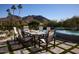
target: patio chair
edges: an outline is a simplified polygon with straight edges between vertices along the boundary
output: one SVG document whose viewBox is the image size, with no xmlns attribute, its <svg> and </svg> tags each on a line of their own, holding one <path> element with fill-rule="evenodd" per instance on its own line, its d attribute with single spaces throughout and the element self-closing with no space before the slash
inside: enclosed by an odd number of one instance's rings
<svg viewBox="0 0 79 59">
<path fill-rule="evenodd" d="M 40 42 L 43 42 L 38 44 L 40 44 L 39 47 L 40 45 L 47 50 L 46 51 L 48 50 L 48 45 L 52 40 L 53 42 L 53 38 L 54 32 L 51 31 L 46 34 L 42 36 L 40 36 Z M 54 41 L 54 43 L 55 43 L 55 42 Z"/>
<path fill-rule="evenodd" d="M 33 40 L 32 42 L 32 36 L 24 36 L 28 34 L 24 34 L 23 30 L 19 29 L 18 32 L 19 30 L 19 35 L 18 39 L 21 44 L 25 47 L 26 46 L 32 45 Z"/>
</svg>

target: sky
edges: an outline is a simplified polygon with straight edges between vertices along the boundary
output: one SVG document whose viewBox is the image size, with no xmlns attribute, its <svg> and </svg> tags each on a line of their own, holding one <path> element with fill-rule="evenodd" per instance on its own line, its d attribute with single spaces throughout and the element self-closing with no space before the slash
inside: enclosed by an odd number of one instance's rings
<svg viewBox="0 0 79 59">
<path fill-rule="evenodd" d="M 41 15 L 51 20 L 58 20 L 56 21 L 64 20 L 68 18 L 70 18 L 74 16 L 79 16 L 79 4 L 22 4 L 23 8 L 22 8 L 20 16 L 22 17 L 30 15 Z M 9 8 L 11 8 L 12 4 L 0 4 L 0 18 L 6 17 L 7 15 L 6 9 L 7 10 Z M 15 15 L 18 15 L 18 9 L 15 10 Z M 17 5 L 16 4 L 16 6 L 17 6 Z"/>
</svg>

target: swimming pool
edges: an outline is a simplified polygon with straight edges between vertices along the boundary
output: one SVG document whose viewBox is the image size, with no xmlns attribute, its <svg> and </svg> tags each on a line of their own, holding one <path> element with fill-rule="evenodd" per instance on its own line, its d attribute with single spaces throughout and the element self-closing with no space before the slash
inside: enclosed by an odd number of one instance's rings
<svg viewBox="0 0 79 59">
<path fill-rule="evenodd" d="M 79 36 L 79 31 L 75 31 L 63 30 L 56 30 L 57 33 L 60 33 L 68 35 L 72 35 Z"/>
<path fill-rule="evenodd" d="M 75 31 L 65 30 L 55 30 L 55 38 L 57 39 L 61 39 L 66 41 L 79 42 L 79 31 Z"/>
</svg>

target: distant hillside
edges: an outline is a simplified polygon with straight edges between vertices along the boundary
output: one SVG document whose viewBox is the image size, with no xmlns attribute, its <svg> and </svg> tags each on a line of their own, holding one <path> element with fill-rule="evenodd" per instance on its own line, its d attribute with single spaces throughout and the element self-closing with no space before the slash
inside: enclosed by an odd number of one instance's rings
<svg viewBox="0 0 79 59">
<path fill-rule="evenodd" d="M 44 22 L 48 22 L 50 20 L 42 16 L 37 15 L 39 16 L 34 15 L 28 16 L 22 18 L 18 16 L 14 15 L 15 16 L 9 16 L 4 18 L 0 18 L 0 22 L 1 20 L 4 21 L 6 20 L 7 22 L 7 20 L 18 21 L 20 20 L 25 21 L 28 23 L 34 21 Z"/>
<path fill-rule="evenodd" d="M 63 22 L 63 25 L 67 27 L 79 27 L 79 17 L 78 16 L 74 16 L 74 17 L 67 19 Z"/>
<path fill-rule="evenodd" d="M 7 20 L 5 21 L 10 20 L 15 20 L 13 21 L 18 20 L 16 21 L 21 20 L 21 17 L 15 15 L 13 16 L 9 16 L 2 18 L 0 18 L 0 20 L 4 21 Z"/>
<path fill-rule="evenodd" d="M 36 20 L 34 21 L 44 22 L 48 22 L 50 20 L 42 16 L 39 15 L 35 16 L 37 15 L 32 15 L 30 16 L 23 17 L 23 21 L 24 20 L 29 23 L 30 22 Z"/>
</svg>

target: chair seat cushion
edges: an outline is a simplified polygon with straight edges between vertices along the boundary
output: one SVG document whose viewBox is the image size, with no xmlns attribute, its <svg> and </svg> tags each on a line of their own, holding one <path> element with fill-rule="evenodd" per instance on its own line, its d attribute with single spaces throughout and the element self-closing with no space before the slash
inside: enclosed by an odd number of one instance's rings
<svg viewBox="0 0 79 59">
<path fill-rule="evenodd" d="M 43 42 L 46 43 L 45 39 L 39 39 Z"/>
</svg>

